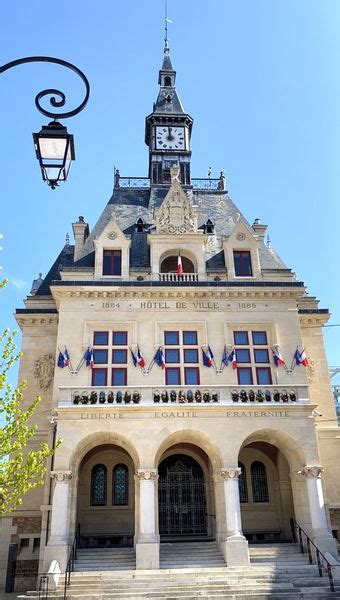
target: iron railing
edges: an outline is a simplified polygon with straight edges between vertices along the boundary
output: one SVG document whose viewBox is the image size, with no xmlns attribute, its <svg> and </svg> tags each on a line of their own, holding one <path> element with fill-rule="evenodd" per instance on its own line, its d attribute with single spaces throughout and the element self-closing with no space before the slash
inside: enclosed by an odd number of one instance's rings
<svg viewBox="0 0 340 600">
<path fill-rule="evenodd" d="M 293 541 L 299 544 L 302 554 L 307 552 L 310 564 L 317 564 L 318 568 L 319 576 L 323 578 L 323 568 L 326 569 L 329 580 L 329 583 L 331 592 L 336 592 L 334 582 L 331 565 L 324 555 L 314 543 L 302 527 L 298 524 L 294 518 L 290 518 L 290 523 L 293 537 Z"/>
<path fill-rule="evenodd" d="M 119 176 L 115 183 L 115 188 L 118 189 L 124 188 L 145 189 L 150 189 L 150 179 L 146 177 L 123 177 Z"/>
<path fill-rule="evenodd" d="M 115 178 L 114 189 L 150 189 L 151 185 L 150 179 L 146 177 L 125 177 L 115 174 Z M 214 191 L 217 190 L 224 191 L 224 181 L 220 178 L 192 178 L 190 183 L 186 184 L 194 190 L 210 190 Z M 169 186 L 171 182 L 170 181 L 164 181 L 159 183 L 160 186 L 165 185 Z"/>
<path fill-rule="evenodd" d="M 192 188 L 198 190 L 223 190 L 224 188 L 220 178 L 192 178 L 191 181 Z"/>
<path fill-rule="evenodd" d="M 69 556 L 65 571 L 64 592 L 64 600 L 66 600 L 67 594 L 67 588 L 71 582 L 71 572 L 73 572 L 74 562 L 77 558 L 77 553 L 80 543 L 80 524 L 78 524 L 72 545 Z"/>
<path fill-rule="evenodd" d="M 39 583 L 38 588 L 38 599 L 41 600 L 48 600 L 49 595 L 49 578 L 48 574 L 45 573 L 40 575 Z"/>
</svg>

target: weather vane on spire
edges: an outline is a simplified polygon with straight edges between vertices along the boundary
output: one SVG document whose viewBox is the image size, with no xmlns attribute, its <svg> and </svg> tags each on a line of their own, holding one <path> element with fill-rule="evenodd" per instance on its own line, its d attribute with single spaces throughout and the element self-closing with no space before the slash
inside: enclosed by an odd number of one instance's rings
<svg viewBox="0 0 340 600">
<path fill-rule="evenodd" d="M 165 36 L 164 40 L 165 44 L 164 49 L 164 53 L 168 53 L 169 52 L 168 35 L 168 23 L 172 23 L 172 20 L 168 18 L 167 13 L 167 0 L 165 0 Z"/>
</svg>

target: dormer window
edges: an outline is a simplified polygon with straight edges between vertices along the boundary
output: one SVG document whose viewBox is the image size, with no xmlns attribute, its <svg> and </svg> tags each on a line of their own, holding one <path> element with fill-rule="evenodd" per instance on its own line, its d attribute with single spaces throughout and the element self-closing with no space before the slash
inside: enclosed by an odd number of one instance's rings
<svg viewBox="0 0 340 600">
<path fill-rule="evenodd" d="M 210 220 L 212 219 L 207 219 L 207 220 L 204 225 L 204 233 L 209 234 L 213 234 L 214 232 L 214 223 Z"/>
<path fill-rule="evenodd" d="M 136 222 L 135 226 L 136 228 L 136 232 L 139 233 L 143 233 L 144 231 L 145 223 L 142 218 L 139 218 Z"/>
<path fill-rule="evenodd" d="M 171 87 L 171 78 L 170 76 L 166 76 L 164 79 L 164 86 L 167 87 Z"/>
<path fill-rule="evenodd" d="M 234 251 L 233 254 L 234 262 L 234 266 L 235 276 L 252 276 L 251 256 L 250 251 Z"/>
<path fill-rule="evenodd" d="M 110 275 L 121 276 L 121 250 L 105 250 L 104 248 L 103 255 L 103 275 Z"/>
</svg>

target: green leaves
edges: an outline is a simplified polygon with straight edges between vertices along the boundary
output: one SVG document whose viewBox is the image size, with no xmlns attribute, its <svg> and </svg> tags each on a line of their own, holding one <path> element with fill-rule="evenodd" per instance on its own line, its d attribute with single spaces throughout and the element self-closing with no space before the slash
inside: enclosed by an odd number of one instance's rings
<svg viewBox="0 0 340 600">
<path fill-rule="evenodd" d="M 20 359 L 22 353 L 16 353 L 15 337 L 16 333 L 6 329 L 0 336 L 0 419 L 5 423 L 0 432 L 0 517 L 6 513 L 13 511 L 16 507 L 22 503 L 22 498 L 30 489 L 43 485 L 46 471 L 46 460 L 55 453 L 46 443 L 40 443 L 39 448 L 35 449 L 36 443 L 34 439 L 37 431 L 37 426 L 29 422 L 34 415 L 38 405 L 42 401 L 39 396 L 34 399 L 27 408 L 23 408 L 24 397 L 23 393 L 27 383 L 21 382 L 14 390 L 7 382 L 7 374 L 13 363 Z M 61 440 L 57 441 L 56 448 L 60 446 Z M 0 289 L 4 286 L 4 282 L 0 282 Z"/>
</svg>

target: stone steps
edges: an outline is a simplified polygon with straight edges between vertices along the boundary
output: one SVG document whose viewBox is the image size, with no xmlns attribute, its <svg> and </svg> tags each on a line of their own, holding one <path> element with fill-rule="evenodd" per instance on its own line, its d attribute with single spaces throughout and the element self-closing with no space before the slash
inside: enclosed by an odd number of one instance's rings
<svg viewBox="0 0 340 600">
<path fill-rule="evenodd" d="M 219 567 L 224 567 L 225 565 L 224 559 L 216 543 L 217 542 L 211 542 L 195 543 L 191 542 L 185 543 L 173 543 L 162 543 L 160 546 L 160 569 L 189 567 L 194 568 Z"/>
<path fill-rule="evenodd" d="M 135 552 L 133 548 L 107 548 L 103 549 L 79 549 L 78 552 L 74 567 L 74 572 L 93 571 L 105 571 L 128 570 L 132 570 L 136 568 Z"/>
</svg>

